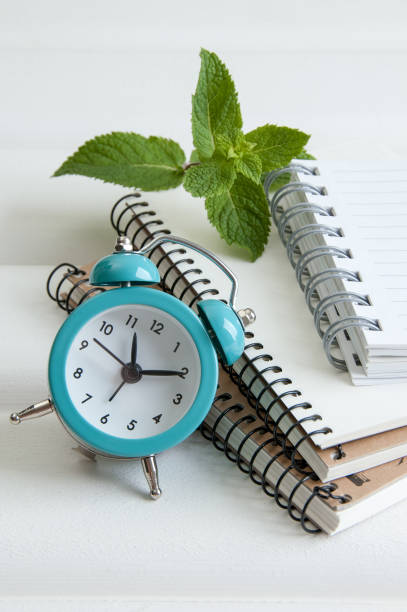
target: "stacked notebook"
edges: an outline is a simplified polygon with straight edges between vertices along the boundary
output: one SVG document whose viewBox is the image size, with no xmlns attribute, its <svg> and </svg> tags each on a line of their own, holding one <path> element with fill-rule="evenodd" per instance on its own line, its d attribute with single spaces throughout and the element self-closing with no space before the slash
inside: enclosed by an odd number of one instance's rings
<svg viewBox="0 0 407 612">
<path fill-rule="evenodd" d="M 407 495 L 406 462 L 400 459 L 407 451 L 407 412 L 401 400 L 405 385 L 353 386 L 342 362 L 340 334 L 344 334 L 347 343 L 352 343 L 351 331 L 363 326 L 344 326 L 344 317 L 338 309 L 337 320 L 328 318 L 330 303 L 320 318 L 321 332 L 339 321 L 342 326 L 327 347 L 342 365 L 335 369 L 326 358 L 318 335 L 313 328 L 311 315 L 295 282 L 295 274 L 282 244 L 274 233 L 269 250 L 254 264 L 243 261 L 240 253 L 234 256 L 229 249 L 219 253 L 219 243 L 214 235 L 212 245 L 202 239 L 199 220 L 189 201 L 181 202 L 172 215 L 174 233 L 202 243 L 222 256 L 237 274 L 240 281 L 238 307 L 250 306 L 256 311 L 257 321 L 252 331 L 246 333 L 247 342 L 244 354 L 221 378 L 219 394 L 205 422 L 203 433 L 234 462 L 308 530 L 322 529 L 328 533 L 334 533 L 384 508 Z M 150 255 L 160 269 L 163 288 L 195 308 L 198 300 L 224 293 L 223 279 L 201 262 L 198 255 L 172 244 L 157 249 Z M 323 225 L 319 218 L 312 219 L 306 215 L 318 213 L 307 200 L 308 188 L 303 183 L 311 177 L 320 179 L 314 162 L 301 167 L 297 165 L 289 172 L 297 185 L 283 187 L 272 203 L 285 243 L 294 237 L 290 253 L 295 264 L 312 249 L 326 246 L 297 242 L 297 227 L 289 224 L 293 218 L 308 226 L 307 231 Z M 114 207 L 111 218 L 116 231 L 127 234 L 137 249 L 155 236 L 170 232 L 137 193 L 120 200 Z M 49 294 L 67 311 L 96 293 L 87 284 L 87 269 L 62 266 L 48 284 Z M 326 296 L 319 293 L 326 280 L 309 290 L 311 304 L 315 309 Z M 300 281 L 306 284 L 315 274 L 303 257 Z M 332 252 L 322 254 L 317 252 L 332 274 Z M 382 324 L 377 315 L 363 317 L 381 328 Z M 317 185 L 321 192 L 334 193 L 325 182 Z M 289 218 L 290 208 L 296 213 L 301 202 L 303 210 Z M 346 293 L 339 288 L 335 293 Z"/>
</svg>

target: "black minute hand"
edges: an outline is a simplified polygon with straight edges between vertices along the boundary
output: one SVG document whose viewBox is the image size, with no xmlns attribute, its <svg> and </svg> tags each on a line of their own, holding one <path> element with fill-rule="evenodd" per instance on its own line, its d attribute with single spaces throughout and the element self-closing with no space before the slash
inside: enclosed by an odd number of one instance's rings
<svg viewBox="0 0 407 612">
<path fill-rule="evenodd" d="M 180 371 L 166 370 L 142 370 L 141 374 L 144 376 L 144 375 L 151 376 L 180 376 L 184 375 L 184 372 Z"/>
<path fill-rule="evenodd" d="M 95 341 L 96 345 L 97 344 L 109 354 L 117 361 L 122 365 L 124 366 L 126 365 L 124 361 L 123 361 L 118 357 L 104 345 L 97 339 L 95 338 L 92 339 Z"/>
</svg>

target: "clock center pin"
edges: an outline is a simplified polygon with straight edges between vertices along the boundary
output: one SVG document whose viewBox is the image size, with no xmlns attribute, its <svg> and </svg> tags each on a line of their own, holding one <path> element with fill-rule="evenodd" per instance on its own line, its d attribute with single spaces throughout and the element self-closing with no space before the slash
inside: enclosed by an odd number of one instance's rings
<svg viewBox="0 0 407 612">
<path fill-rule="evenodd" d="M 136 383 L 140 381 L 142 377 L 142 371 L 141 367 L 137 364 L 133 365 L 132 363 L 128 363 L 122 367 L 121 374 L 124 381 L 131 384 Z"/>
</svg>

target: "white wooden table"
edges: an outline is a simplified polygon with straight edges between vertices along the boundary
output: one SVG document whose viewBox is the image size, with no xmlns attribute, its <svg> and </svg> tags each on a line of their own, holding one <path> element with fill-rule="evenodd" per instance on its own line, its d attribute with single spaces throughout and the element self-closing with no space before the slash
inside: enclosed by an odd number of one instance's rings
<svg viewBox="0 0 407 612">
<path fill-rule="evenodd" d="M 177 610 L 256 611 L 271 610 L 402 610 L 406 608 L 405 565 L 407 501 L 334 538 L 308 536 L 198 434 L 159 458 L 164 496 L 157 504 L 149 501 L 140 465 L 102 461 L 95 465 L 71 451 L 72 442 L 52 416 L 13 429 L 8 423 L 8 413 L 47 395 L 46 366 L 50 342 L 65 316 L 45 297 L 44 282 L 51 266 L 63 260 L 82 263 L 106 254 L 111 249 L 112 233 L 106 218 L 112 203 L 124 190 L 80 177 L 48 178 L 61 162 L 87 138 L 115 129 L 170 136 L 190 151 L 192 147 L 189 122 L 190 101 L 199 69 L 198 53 L 200 44 L 221 54 L 238 86 L 247 131 L 268 121 L 290 125 L 314 134 L 308 149 L 318 156 L 332 158 L 391 158 L 407 156 L 405 9 L 401 2 L 355 2 L 250 2 L 207 2 L 204 6 L 183 2 L 71 2 L 68 9 L 49 1 L 32 3 L 19 0 L 1 8 L 0 31 L 2 88 L 0 125 L 1 135 L 0 273 L 2 292 L 0 323 L 1 340 L 0 471 L 2 500 L 0 506 L 0 609 L 10 611 Z M 223 249 L 215 232 L 205 220 L 202 201 L 190 200 L 202 225 L 203 241 Z M 186 197 L 180 190 L 150 197 L 176 217 L 177 203 Z"/>
</svg>

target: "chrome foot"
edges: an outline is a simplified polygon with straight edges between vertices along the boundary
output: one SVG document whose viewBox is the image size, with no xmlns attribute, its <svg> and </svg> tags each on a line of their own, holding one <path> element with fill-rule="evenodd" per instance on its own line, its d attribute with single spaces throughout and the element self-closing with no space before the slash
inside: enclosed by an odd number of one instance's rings
<svg viewBox="0 0 407 612">
<path fill-rule="evenodd" d="M 34 404 L 24 409 L 17 413 L 15 412 L 10 415 L 10 422 L 15 425 L 20 424 L 22 421 L 40 417 L 50 413 L 54 411 L 54 406 L 52 400 L 48 398 L 36 404 Z"/>
<path fill-rule="evenodd" d="M 158 499 L 161 495 L 162 492 L 159 486 L 157 464 L 155 455 L 150 456 L 141 458 L 141 461 L 146 479 L 150 488 L 150 494 L 153 499 Z"/>
</svg>

